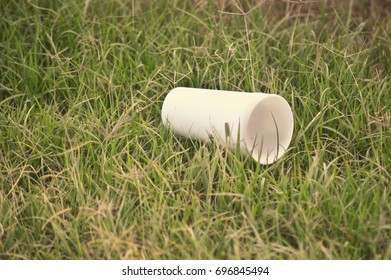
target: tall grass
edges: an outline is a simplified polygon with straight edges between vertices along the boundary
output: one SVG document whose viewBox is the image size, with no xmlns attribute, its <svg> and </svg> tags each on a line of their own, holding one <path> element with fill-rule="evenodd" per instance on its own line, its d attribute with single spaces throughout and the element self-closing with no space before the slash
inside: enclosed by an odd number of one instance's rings
<svg viewBox="0 0 391 280">
<path fill-rule="evenodd" d="M 0 259 L 249 259 L 260 258 L 283 259 L 391 259 L 391 114 L 391 39 L 387 28 L 391 18 L 380 19 L 373 25 L 355 19 L 351 10 L 326 10 L 322 13 L 293 13 L 287 8 L 284 16 L 277 18 L 263 6 L 233 4 L 228 10 L 210 1 L 128 1 L 120 0 L 98 1 L 0 1 Z M 178 137 L 162 126 L 160 116 L 162 101 L 169 90 L 178 86 L 275 93 L 286 98 L 294 110 L 295 123 L 294 138 L 287 154 L 275 164 L 261 167 L 250 158 L 243 158 L 218 145 Z"/>
</svg>

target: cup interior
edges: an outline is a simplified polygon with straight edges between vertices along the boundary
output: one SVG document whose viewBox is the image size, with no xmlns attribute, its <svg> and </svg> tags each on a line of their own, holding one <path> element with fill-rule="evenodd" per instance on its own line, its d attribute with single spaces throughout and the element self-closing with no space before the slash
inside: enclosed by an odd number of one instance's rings
<svg viewBox="0 0 391 280">
<path fill-rule="evenodd" d="M 246 146 L 255 160 L 262 164 L 269 164 L 279 159 L 286 151 L 290 143 L 292 137 L 294 124 L 292 111 L 290 106 L 286 100 L 280 96 L 271 94 L 256 105 L 250 115 L 246 132 L 245 141 Z"/>
</svg>

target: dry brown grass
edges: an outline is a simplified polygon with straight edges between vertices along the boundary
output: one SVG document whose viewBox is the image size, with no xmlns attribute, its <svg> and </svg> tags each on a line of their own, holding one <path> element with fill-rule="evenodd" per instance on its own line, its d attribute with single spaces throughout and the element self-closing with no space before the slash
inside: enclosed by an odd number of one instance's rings
<svg viewBox="0 0 391 280">
<path fill-rule="evenodd" d="M 375 22 L 385 18 L 391 14 L 391 0 L 348 0 L 344 1 L 334 0 L 241 0 L 214 0 L 215 4 L 219 7 L 221 11 L 230 12 L 238 11 L 238 6 L 245 11 L 248 11 L 257 6 L 265 11 L 271 18 L 280 19 L 288 14 L 294 16 L 303 15 L 318 16 L 324 13 L 335 13 L 339 14 L 346 13 L 350 13 L 358 22 L 366 21 Z M 194 0 L 194 4 L 197 5 L 208 4 L 209 0 L 198 1 Z"/>
</svg>

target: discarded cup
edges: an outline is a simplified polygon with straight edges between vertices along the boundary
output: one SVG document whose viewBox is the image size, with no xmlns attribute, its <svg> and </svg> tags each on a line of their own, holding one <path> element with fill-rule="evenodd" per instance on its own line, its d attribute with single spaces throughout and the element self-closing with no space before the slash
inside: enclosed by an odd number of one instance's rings
<svg viewBox="0 0 391 280">
<path fill-rule="evenodd" d="M 191 88 L 179 87 L 170 91 L 163 102 L 162 113 L 162 120 L 164 125 L 171 128 L 174 132 L 185 137 L 196 138 L 207 141 L 212 137 L 222 144 L 227 145 L 233 150 L 239 145 L 242 154 L 249 154 L 261 164 L 270 164 L 281 158 L 286 151 L 292 138 L 294 123 L 291 107 L 283 97 L 273 94 L 240 92 Z"/>
</svg>

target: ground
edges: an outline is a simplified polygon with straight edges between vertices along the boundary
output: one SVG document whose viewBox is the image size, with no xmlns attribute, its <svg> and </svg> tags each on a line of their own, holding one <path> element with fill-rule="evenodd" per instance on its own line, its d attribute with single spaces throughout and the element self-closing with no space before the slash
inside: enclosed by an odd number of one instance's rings
<svg viewBox="0 0 391 280">
<path fill-rule="evenodd" d="M 315 7 L 289 2 L 279 3 L 279 9 L 252 1 L 226 3 L 222 1 L 127 1 L 123 0 L 93 1 L 64 0 L 56 1 L 33 0 L 25 2 L 0 0 L 0 259 L 391 259 L 391 253 L 391 59 L 390 17 L 372 17 L 371 9 L 360 11 L 354 0 L 342 10 L 328 1 Z M 205 143 L 176 136 L 162 125 L 160 115 L 162 103 L 168 91 L 177 86 L 272 93 L 282 95 L 292 105 L 295 121 L 294 136 L 289 149 L 282 159 L 273 164 L 264 166 L 213 143 Z"/>
</svg>

